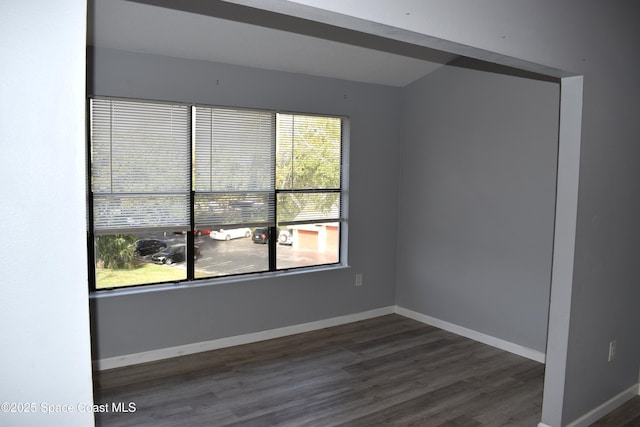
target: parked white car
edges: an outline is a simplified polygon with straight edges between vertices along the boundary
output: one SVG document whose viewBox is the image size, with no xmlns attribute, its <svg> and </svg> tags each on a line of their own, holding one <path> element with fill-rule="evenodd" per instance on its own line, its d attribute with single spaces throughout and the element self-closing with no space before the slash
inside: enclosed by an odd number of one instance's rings
<svg viewBox="0 0 640 427">
<path fill-rule="evenodd" d="M 217 240 L 229 240 L 239 238 L 247 238 L 251 236 L 251 230 L 248 228 L 238 228 L 234 229 L 224 229 L 212 230 L 210 234 L 210 238 Z"/>
<path fill-rule="evenodd" d="M 292 231 L 288 230 L 281 230 L 278 237 L 278 240 L 281 245 L 291 245 L 293 244 L 293 240 Z"/>
</svg>

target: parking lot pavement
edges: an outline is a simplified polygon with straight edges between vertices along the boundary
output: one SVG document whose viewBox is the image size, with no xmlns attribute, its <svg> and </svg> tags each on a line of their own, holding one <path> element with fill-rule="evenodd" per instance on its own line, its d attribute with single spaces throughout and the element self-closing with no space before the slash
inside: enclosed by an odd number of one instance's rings
<svg viewBox="0 0 640 427">
<path fill-rule="evenodd" d="M 194 237 L 194 244 L 200 248 L 200 255 L 195 264 L 196 277 L 213 277 L 247 273 L 268 271 L 268 244 L 256 244 L 249 238 L 242 238 L 225 241 L 214 240 L 206 236 Z M 301 249 L 284 245 L 277 245 L 276 260 L 278 270 L 299 267 L 334 263 L 338 262 L 338 255 L 334 253 L 324 253 L 308 249 Z M 145 236 L 145 238 L 157 238 L 165 240 L 169 246 L 187 241 L 184 235 L 167 234 L 159 236 Z M 187 265 L 183 262 L 179 262 L 170 267 L 184 269 Z"/>
</svg>

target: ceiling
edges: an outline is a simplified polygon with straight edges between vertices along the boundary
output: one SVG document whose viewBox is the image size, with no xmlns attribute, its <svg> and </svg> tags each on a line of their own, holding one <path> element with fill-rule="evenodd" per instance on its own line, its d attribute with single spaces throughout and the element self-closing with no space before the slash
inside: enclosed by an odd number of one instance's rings
<svg viewBox="0 0 640 427">
<path fill-rule="evenodd" d="M 189 11 L 179 10 L 181 2 L 157 0 L 91 0 L 89 4 L 87 45 L 197 60 L 202 60 L 362 82 L 402 87 L 420 78 L 456 58 L 456 56 L 433 50 L 411 46 L 331 26 L 279 16 L 271 13 L 214 0 L 191 1 Z"/>
</svg>

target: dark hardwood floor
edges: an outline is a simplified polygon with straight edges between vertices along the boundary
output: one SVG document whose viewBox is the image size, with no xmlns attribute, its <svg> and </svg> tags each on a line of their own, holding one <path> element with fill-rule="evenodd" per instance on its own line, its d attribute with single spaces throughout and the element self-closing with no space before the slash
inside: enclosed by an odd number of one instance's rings
<svg viewBox="0 0 640 427">
<path fill-rule="evenodd" d="M 96 426 L 369 426 L 384 425 L 409 426 L 536 426 L 540 422 L 544 365 L 397 315 L 391 315 L 288 337 L 139 365 L 94 373 L 96 402 L 110 411 L 96 414 Z M 135 412 L 116 413 L 113 404 L 130 408 L 128 403 L 135 403 Z M 598 424 L 599 427 L 620 426 L 625 424 Z"/>
<path fill-rule="evenodd" d="M 602 418 L 590 427 L 640 427 L 640 396 L 637 396 Z"/>
</svg>

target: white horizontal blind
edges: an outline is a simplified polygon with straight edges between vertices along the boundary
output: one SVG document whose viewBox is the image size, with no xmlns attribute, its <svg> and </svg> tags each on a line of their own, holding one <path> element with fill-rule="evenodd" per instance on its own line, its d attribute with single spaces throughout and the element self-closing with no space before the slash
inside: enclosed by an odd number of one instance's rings
<svg viewBox="0 0 640 427">
<path fill-rule="evenodd" d="M 195 202 L 194 211 L 196 228 L 209 228 L 247 226 L 269 226 L 275 224 L 274 175 L 274 163 L 275 117 L 273 112 L 205 107 L 197 106 L 195 114 L 195 154 L 194 177 Z"/>
<path fill-rule="evenodd" d="M 278 225 L 287 225 L 336 222 L 343 221 L 341 180 L 342 166 L 342 119 L 334 117 L 309 116 L 293 114 L 278 114 L 277 118 L 276 167 Z"/>
<path fill-rule="evenodd" d="M 95 98 L 91 100 L 91 156 L 94 232 L 98 234 L 113 234 L 125 232 L 148 230 L 188 230 L 190 226 L 190 195 L 191 151 L 189 106 L 128 100 Z"/>
</svg>

